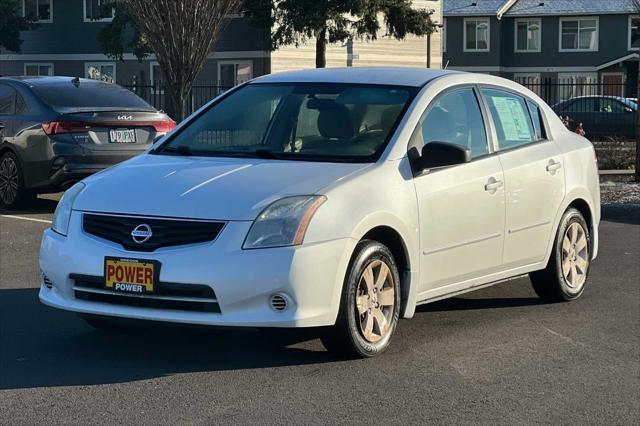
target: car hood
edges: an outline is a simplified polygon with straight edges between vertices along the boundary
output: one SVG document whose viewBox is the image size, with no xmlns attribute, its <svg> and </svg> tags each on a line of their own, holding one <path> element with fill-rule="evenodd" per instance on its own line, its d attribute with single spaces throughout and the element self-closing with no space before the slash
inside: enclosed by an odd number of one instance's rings
<svg viewBox="0 0 640 426">
<path fill-rule="evenodd" d="M 270 203 L 285 196 L 314 194 L 333 183 L 370 165 L 367 164 L 308 162 L 252 159 L 186 157 L 152 155 L 147 154 L 135 158 L 84 180 L 86 186 L 74 203 L 74 210 L 108 213 L 170 217 L 230 220 L 253 220 Z"/>
</svg>

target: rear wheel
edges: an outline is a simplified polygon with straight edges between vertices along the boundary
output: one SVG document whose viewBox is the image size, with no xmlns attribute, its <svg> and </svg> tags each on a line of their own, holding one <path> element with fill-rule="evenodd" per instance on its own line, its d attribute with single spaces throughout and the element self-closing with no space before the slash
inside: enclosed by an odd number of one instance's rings
<svg viewBox="0 0 640 426">
<path fill-rule="evenodd" d="M 36 198 L 36 194 L 25 189 L 23 172 L 17 156 L 11 152 L 7 152 L 0 157 L 0 206 L 10 209 L 25 207 Z"/>
<path fill-rule="evenodd" d="M 398 321 L 400 308 L 400 283 L 398 270 L 392 254 L 387 247 L 378 242 L 366 240 L 359 243 L 356 249 L 354 258 L 344 284 L 340 308 L 336 324 L 326 330 L 320 338 L 328 350 L 351 356 L 372 357 L 384 351 L 388 346 L 394 333 Z"/>
<path fill-rule="evenodd" d="M 554 244 L 554 250 L 545 269 L 530 274 L 530 278 L 535 291 L 542 299 L 553 302 L 570 301 L 576 299 L 583 293 L 587 278 L 590 265 L 591 243 L 589 228 L 582 214 L 574 208 L 570 208 L 565 213 L 560 222 Z"/>
</svg>

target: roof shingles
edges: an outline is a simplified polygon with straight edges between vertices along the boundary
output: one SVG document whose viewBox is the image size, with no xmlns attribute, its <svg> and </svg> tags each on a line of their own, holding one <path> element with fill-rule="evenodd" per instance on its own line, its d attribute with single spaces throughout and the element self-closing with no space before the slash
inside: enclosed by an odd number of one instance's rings
<svg viewBox="0 0 640 426">
<path fill-rule="evenodd" d="M 622 14 L 633 13 L 637 11 L 633 0 L 517 0 L 513 6 L 506 12 L 505 16 L 525 16 L 599 14 L 613 14 L 618 13 Z M 443 0 L 443 16 L 452 16 L 489 15 L 496 15 L 501 6 L 508 0 Z"/>
</svg>

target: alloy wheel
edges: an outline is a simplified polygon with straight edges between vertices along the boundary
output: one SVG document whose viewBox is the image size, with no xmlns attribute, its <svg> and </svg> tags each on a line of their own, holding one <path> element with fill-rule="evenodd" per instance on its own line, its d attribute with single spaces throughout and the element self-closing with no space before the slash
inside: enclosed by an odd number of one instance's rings
<svg viewBox="0 0 640 426">
<path fill-rule="evenodd" d="M 0 198 L 5 205 L 11 205 L 16 199 L 18 195 L 19 181 L 18 168 L 16 163 L 12 157 L 6 156 L 0 163 Z"/>
<path fill-rule="evenodd" d="M 578 222 L 573 222 L 567 229 L 563 238 L 562 245 L 562 274 L 568 286 L 573 290 L 577 290 L 585 283 L 589 261 L 589 253 L 587 236 L 583 227 Z"/>
<path fill-rule="evenodd" d="M 372 343 L 379 341 L 386 336 L 391 328 L 391 323 L 393 316 L 395 300 L 395 284 L 393 276 L 387 264 L 380 260 L 374 260 L 367 265 L 362 274 L 359 280 L 355 301 L 356 301 L 357 322 L 359 327 L 359 331 L 366 340 Z"/>
</svg>

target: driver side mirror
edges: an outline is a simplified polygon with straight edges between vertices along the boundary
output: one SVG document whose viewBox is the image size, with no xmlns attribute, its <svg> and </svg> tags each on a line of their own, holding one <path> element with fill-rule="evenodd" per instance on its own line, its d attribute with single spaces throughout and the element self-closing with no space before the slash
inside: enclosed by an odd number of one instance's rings
<svg viewBox="0 0 640 426">
<path fill-rule="evenodd" d="M 419 173 L 425 170 L 435 168 L 450 166 L 467 163 L 471 161 L 471 151 L 469 148 L 456 144 L 444 142 L 429 142 L 423 146 L 419 157 L 415 156 L 413 161 L 414 165 L 414 172 Z"/>
</svg>

